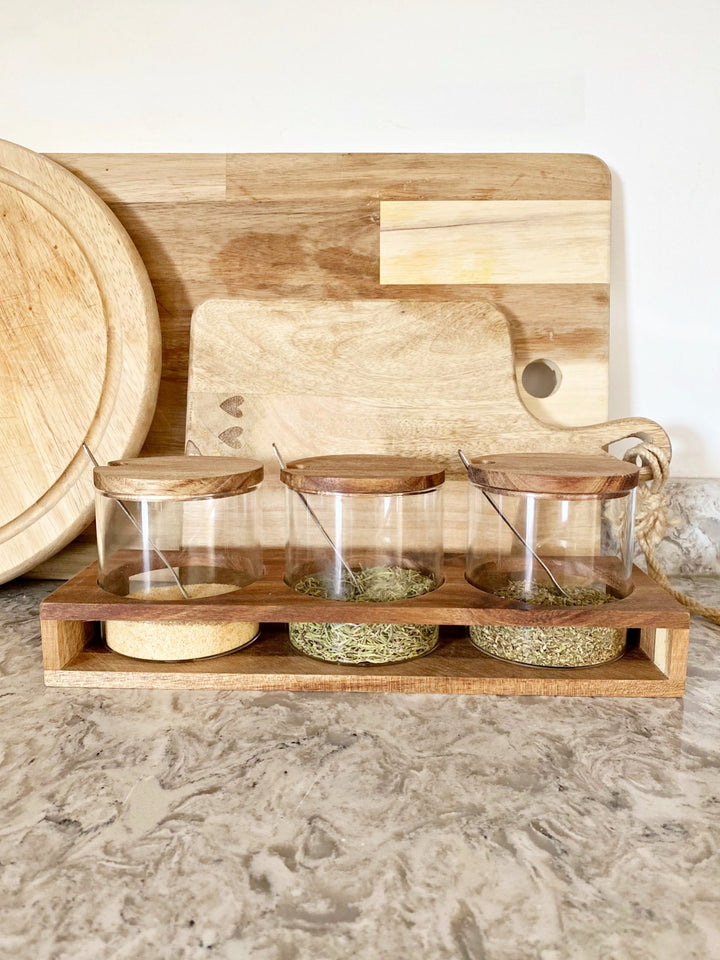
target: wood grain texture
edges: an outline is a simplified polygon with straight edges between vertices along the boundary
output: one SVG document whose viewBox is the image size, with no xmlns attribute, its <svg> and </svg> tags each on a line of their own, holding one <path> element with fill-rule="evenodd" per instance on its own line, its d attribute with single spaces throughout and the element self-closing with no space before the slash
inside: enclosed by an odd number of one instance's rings
<svg viewBox="0 0 720 960">
<path fill-rule="evenodd" d="M 506 318 L 488 302 L 362 301 L 246 301 L 218 300 L 205 302 L 195 313 L 192 325 L 187 440 L 202 455 L 232 454 L 255 457 L 265 463 L 264 507 L 264 542 L 271 547 L 285 542 L 283 499 L 271 447 L 274 441 L 288 458 L 332 454 L 386 454 L 430 459 L 445 467 L 448 478 L 444 488 L 446 550 L 461 550 L 465 547 L 467 484 L 456 450 L 461 446 L 471 460 L 483 455 L 524 452 L 598 454 L 610 443 L 632 435 L 651 439 L 670 454 L 669 440 L 658 424 L 638 418 L 573 428 L 552 426 L 537 419 L 525 406 L 516 386 L 512 345 Z"/>
<path fill-rule="evenodd" d="M 115 211 L 135 240 L 152 278 L 158 300 L 163 331 L 163 374 L 166 381 L 186 381 L 191 311 L 205 300 L 218 296 L 255 298 L 352 299 L 404 298 L 441 301 L 486 299 L 502 310 L 512 325 L 518 375 L 531 360 L 548 357 L 562 370 L 562 389 L 547 399 L 526 398 L 542 418 L 569 425 L 599 420 L 607 416 L 607 340 L 609 296 L 608 285 L 500 285 L 380 286 L 379 277 L 378 215 L 356 207 L 324 204 L 289 207 L 274 203 L 228 203 L 114 205 Z M 167 412 L 156 426 L 166 439 L 177 438 L 166 429 Z"/>
<path fill-rule="evenodd" d="M 426 460 L 377 455 L 335 456 L 331 455 L 292 461 L 281 471 L 280 480 L 290 488 L 301 493 L 384 494 L 412 493 L 431 489 L 442 484 L 445 478 L 445 469 L 438 464 Z"/>
<path fill-rule="evenodd" d="M 159 202 L 190 201 L 195 202 L 224 200 L 226 196 L 226 157 L 222 154 L 139 154 L 68 154 L 48 156 L 81 178 L 104 202 Z"/>
<path fill-rule="evenodd" d="M 212 296 L 259 297 L 349 298 L 478 299 L 477 286 L 384 287 L 379 284 L 379 200 L 610 200 L 611 177 L 603 161 L 588 155 L 519 154 L 258 154 L 236 155 L 53 155 L 106 198 L 136 244 L 150 273 L 159 303 L 163 333 L 163 380 L 158 411 L 147 441 L 151 452 L 178 452 L 182 447 L 175 394 L 170 384 L 185 381 L 191 310 Z M 527 400 L 544 419 L 568 425 L 601 420 L 607 416 L 607 362 L 608 284 L 494 285 L 483 288 L 483 295 L 503 310 L 511 323 L 519 374 L 530 360 L 549 355 L 563 369 L 563 390 L 546 400 Z M 577 343 L 584 344 L 583 362 L 578 362 Z M 222 167 L 226 167 L 227 179 L 220 183 Z"/>
<path fill-rule="evenodd" d="M 96 646 L 87 647 L 62 669 L 44 671 L 46 686 L 72 687 L 236 690 L 472 694 L 527 696 L 682 697 L 685 683 L 668 679 L 644 655 L 634 652 L 605 667 L 579 668 L 563 671 L 506 664 L 475 651 L 468 640 L 441 633 L 440 647 L 429 656 L 409 663 L 384 668 L 340 667 L 325 666 L 293 652 L 282 628 L 272 632 L 266 629 L 259 640 L 240 657 L 241 653 L 192 664 L 153 664 L 130 660 Z"/>
<path fill-rule="evenodd" d="M 668 630 L 666 635 L 661 635 L 661 643 L 656 645 L 660 647 L 661 654 L 657 657 L 660 662 L 665 664 L 665 671 L 672 682 L 684 685 L 686 677 L 689 640 L 689 629 L 677 628 Z"/>
<path fill-rule="evenodd" d="M 401 664 L 361 667 L 321 663 L 299 655 L 289 644 L 285 626 L 264 620 L 260 638 L 253 646 L 229 656 L 174 665 L 134 661 L 109 651 L 100 643 L 97 618 L 130 619 L 147 618 L 147 605 L 112 597 L 97 587 L 94 568 L 89 568 L 42 603 L 41 616 L 47 686 L 289 690 L 320 690 L 586 696 L 682 696 L 690 616 L 676 601 L 637 569 L 633 571 L 635 587 L 632 596 L 613 604 L 612 625 L 638 627 L 647 647 L 656 631 L 663 631 L 676 671 L 668 676 L 634 641 L 622 659 L 602 666 L 566 670 L 529 667 L 491 659 L 472 646 L 461 627 L 443 627 L 439 647 L 425 658 Z M 249 619 L 251 610 L 261 611 L 260 619 L 279 609 L 277 597 L 294 593 L 280 579 L 282 561 L 280 553 L 268 553 L 263 603 L 247 594 L 248 587 L 238 593 L 191 604 L 162 604 L 159 613 L 165 619 L 194 619 L 198 611 L 207 621 L 210 607 L 213 619 Z M 464 611 L 436 598 L 423 604 L 422 619 L 454 610 L 455 622 L 505 622 L 509 611 L 475 606 Z M 462 579 L 462 560 L 448 557 L 446 588 L 449 595 L 484 597 Z M 329 603 L 294 594 L 304 615 L 319 613 L 314 603 L 326 609 Z M 582 622 L 598 623 L 598 608 L 575 609 Z M 528 611 L 511 611 L 515 623 L 528 621 Z M 349 605 L 356 614 L 363 605 L 337 603 L 339 617 Z M 384 620 L 398 604 L 379 604 Z M 60 646 L 58 638 L 71 635 L 76 638 L 74 644 Z M 427 601 L 432 594 L 403 605 L 407 609 L 420 600 Z M 85 636 L 85 645 L 78 650 L 77 637 Z M 566 622 L 567 609 L 554 611 Z"/>
<path fill-rule="evenodd" d="M 68 580 L 77 574 L 81 569 L 98 560 L 98 552 L 95 537 L 95 524 L 92 523 L 70 544 L 58 553 L 32 568 L 23 575 L 29 579 L 52 580 Z M 92 540 L 86 539 L 88 532 L 92 532 Z"/>
<path fill-rule="evenodd" d="M 56 670 L 60 669 L 83 651 L 96 634 L 95 625 L 91 622 L 59 620 L 41 623 L 41 632 L 44 670 Z"/>
<path fill-rule="evenodd" d="M 96 488 L 116 498 L 135 500 L 150 496 L 154 500 L 220 496 L 243 493 L 259 484 L 263 478 L 263 467 L 258 461 L 246 458 L 230 457 L 166 456 L 168 457 L 137 458 L 112 462 L 94 469 L 94 484 Z"/>
<path fill-rule="evenodd" d="M 473 461 L 468 469 L 469 478 L 478 485 L 503 492 L 508 491 L 548 494 L 559 497 L 568 496 L 595 496 L 617 493 L 624 493 L 637 487 L 639 472 L 638 466 L 607 455 L 589 455 L 577 452 L 548 454 L 544 453 L 518 454 L 513 453 L 497 456 L 482 457 Z"/>
<path fill-rule="evenodd" d="M 390 603 L 356 603 L 323 599 L 298 593 L 284 583 L 284 553 L 278 550 L 267 550 L 265 554 L 265 574 L 263 578 L 233 592 L 194 601 L 155 601 L 151 604 L 110 593 L 97 586 L 97 569 L 94 564 L 59 588 L 41 604 L 40 619 L 101 620 L 146 620 L 151 609 L 155 619 L 180 622 L 298 622 L 309 621 L 342 622 L 437 623 L 446 625 L 501 624 L 525 626 L 529 624 L 628 627 L 656 626 L 661 617 L 663 625 L 680 629 L 689 624 L 689 614 L 682 606 L 639 570 L 633 570 L 633 589 L 629 596 L 602 606 L 517 609 L 469 584 L 464 575 L 464 557 L 456 554 L 446 554 L 443 584 L 435 590 L 414 598 Z"/>
<path fill-rule="evenodd" d="M 257 201 L 322 199 L 330 195 L 343 199 L 370 201 L 384 199 L 433 200 L 609 199 L 611 191 L 610 171 L 603 161 L 591 155 L 526 153 L 508 154 L 460 154 L 364 153 L 357 154 L 229 154 L 228 159 L 228 199 Z"/>
<path fill-rule="evenodd" d="M 107 207 L 81 182 L 49 160 L 10 143 L 0 142 L 0 376 L 4 393 L 0 433 L 0 582 L 21 574 L 62 547 L 81 531 L 93 515 L 93 490 L 81 444 L 86 441 L 100 459 L 137 454 L 150 426 L 160 377 L 160 335 L 157 309 L 147 273 L 129 238 Z"/>
<path fill-rule="evenodd" d="M 610 201 L 533 200 L 515 201 L 381 201 L 380 208 L 380 284 L 497 284 L 560 283 L 608 284 L 610 263 Z"/>
<path fill-rule="evenodd" d="M 77 452 L 77 448 L 100 403 L 107 360 L 107 332 L 101 293 L 91 268 L 77 241 L 61 222 L 40 203 L 14 187 L 0 182 L 2 291 L 2 349 L 0 367 L 3 388 L 2 449 L 0 460 L 0 525 L 7 525 L 25 512 L 55 484 Z M 73 346 L 76 336 L 83 349 L 79 356 Z M 49 251 L 59 252 L 50 258 Z"/>
<path fill-rule="evenodd" d="M 521 154 L 303 154 L 189 155 L 57 154 L 52 157 L 90 185 L 108 203 L 135 243 L 151 278 L 159 308 L 162 331 L 162 374 L 157 407 L 143 451 L 147 456 L 183 452 L 190 322 L 193 310 L 208 298 L 394 299 L 477 301 L 480 295 L 503 313 L 511 329 L 517 380 L 530 360 L 548 357 L 562 370 L 561 389 L 546 399 L 533 398 L 517 387 L 530 409 L 547 422 L 570 427 L 607 418 L 608 284 L 598 284 L 380 285 L 379 208 L 381 200 L 610 201 L 610 172 L 598 158 L 585 155 Z"/>
</svg>

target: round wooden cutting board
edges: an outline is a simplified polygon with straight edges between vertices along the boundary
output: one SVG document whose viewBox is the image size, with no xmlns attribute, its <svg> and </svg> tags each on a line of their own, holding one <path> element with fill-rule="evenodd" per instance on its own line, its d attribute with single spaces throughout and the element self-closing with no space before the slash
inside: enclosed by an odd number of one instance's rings
<svg viewBox="0 0 720 960">
<path fill-rule="evenodd" d="M 71 541 L 93 517 L 92 469 L 80 445 L 85 441 L 100 462 L 136 455 L 141 446 L 153 416 L 160 376 L 161 350 L 157 305 L 145 268 L 127 233 L 104 203 L 76 177 L 47 158 L 0 140 L 0 583 L 23 573 Z"/>
</svg>

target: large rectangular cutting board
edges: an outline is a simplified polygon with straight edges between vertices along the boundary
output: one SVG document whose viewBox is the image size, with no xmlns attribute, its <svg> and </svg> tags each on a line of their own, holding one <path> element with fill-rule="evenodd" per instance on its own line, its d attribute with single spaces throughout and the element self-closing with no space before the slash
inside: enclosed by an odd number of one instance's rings
<svg viewBox="0 0 720 960">
<path fill-rule="evenodd" d="M 561 389 L 547 399 L 529 402 L 546 420 L 566 425 L 598 421 L 607 417 L 609 288 L 607 269 L 610 240 L 611 175 L 599 158 L 581 154 L 302 154 L 107 154 L 54 156 L 102 196 L 123 224 L 141 253 L 158 299 L 164 348 L 161 387 L 156 415 L 144 450 L 148 454 L 178 452 L 183 443 L 190 321 L 193 310 L 209 298 L 336 300 L 401 299 L 436 301 L 489 300 L 503 312 L 510 326 L 518 374 L 532 359 L 549 358 L 563 370 Z M 409 260 L 406 256 L 408 235 L 415 243 Z"/>
<path fill-rule="evenodd" d="M 208 298 L 335 300 L 491 301 L 504 315 L 510 328 L 517 377 L 533 359 L 548 358 L 560 368 L 561 387 L 548 399 L 523 398 L 545 420 L 566 426 L 599 421 L 607 417 L 609 287 L 606 268 L 609 246 L 610 172 L 598 157 L 575 154 L 305 154 L 66 154 L 54 156 L 107 202 L 136 244 L 150 276 L 159 307 L 163 345 L 161 384 L 155 416 L 143 451 L 145 455 L 179 452 L 184 443 L 191 314 Z M 68 575 L 60 557 L 56 567 L 45 565 L 43 575 Z"/>
<path fill-rule="evenodd" d="M 276 547 L 284 542 L 283 503 L 271 444 L 276 443 L 286 459 L 324 454 L 381 453 L 437 459 L 447 467 L 445 543 L 450 550 L 463 550 L 466 483 L 456 452 L 461 445 L 469 456 L 516 451 L 572 451 L 597 453 L 612 441 L 643 433 L 666 446 L 664 434 L 653 423 L 635 419 L 568 429 L 541 422 L 528 410 L 518 392 L 508 323 L 502 313 L 486 301 L 466 302 L 381 301 L 213 300 L 202 305 L 193 316 L 188 399 L 187 452 L 191 454 L 252 456 L 266 463 L 264 543 Z"/>
</svg>

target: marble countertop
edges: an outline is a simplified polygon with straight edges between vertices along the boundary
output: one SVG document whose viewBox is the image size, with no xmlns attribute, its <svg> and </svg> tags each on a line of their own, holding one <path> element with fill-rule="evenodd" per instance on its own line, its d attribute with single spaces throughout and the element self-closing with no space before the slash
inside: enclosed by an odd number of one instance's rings
<svg viewBox="0 0 720 960">
<path fill-rule="evenodd" d="M 713 960 L 720 955 L 720 628 L 693 620 L 687 695 L 683 700 L 534 698 L 368 694 L 318 694 L 49 689 L 43 687 L 37 605 L 54 585 L 25 581 L 0 588 L 0 810 L 0 957 L 40 960 L 142 960 L 146 958 L 251 960 L 395 960 L 412 956 L 429 960 Z M 720 604 L 719 578 L 676 579 L 707 603 Z"/>
</svg>

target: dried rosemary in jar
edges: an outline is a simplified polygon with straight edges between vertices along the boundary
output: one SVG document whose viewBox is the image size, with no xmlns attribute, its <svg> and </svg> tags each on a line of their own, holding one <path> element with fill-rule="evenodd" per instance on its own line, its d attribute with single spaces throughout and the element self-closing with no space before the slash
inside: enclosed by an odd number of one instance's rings
<svg viewBox="0 0 720 960">
<path fill-rule="evenodd" d="M 288 535 L 285 554 L 285 582 L 297 592 L 328 600 L 365 603 L 385 603 L 409 599 L 431 591 L 441 584 L 443 558 L 441 493 L 445 474 L 443 466 L 430 460 L 387 455 L 361 454 L 311 457 L 281 465 L 281 479 L 287 490 Z M 439 631 L 436 625 L 385 623 L 301 623 L 289 624 L 290 640 L 297 650 L 312 657 L 331 662 L 353 664 L 379 664 L 403 661 L 429 653 L 437 644 Z"/>
<path fill-rule="evenodd" d="M 564 626 L 489 626 L 470 626 L 470 638 L 474 645 L 486 653 L 501 659 L 533 665 L 551 667 L 577 667 L 603 664 L 619 658 L 625 652 L 626 632 L 624 628 Z M 509 581 L 506 586 L 493 592 L 495 596 L 535 606 L 556 607 L 601 605 L 613 601 L 612 595 L 588 586 L 564 587 L 566 596 L 540 582 Z"/>
<path fill-rule="evenodd" d="M 290 623 L 289 628 L 290 643 L 303 654 L 326 661 L 353 664 L 374 664 L 398 662 L 425 655 L 433 650 L 438 641 L 439 629 L 437 625 L 372 623 Z M 314 597 L 338 599 L 356 602 L 387 602 L 415 597 L 435 589 L 438 585 L 434 577 L 418 570 L 396 566 L 385 567 L 353 568 L 357 586 L 347 576 L 338 581 L 314 575 L 306 576 L 294 584 L 294 590 Z"/>
</svg>

